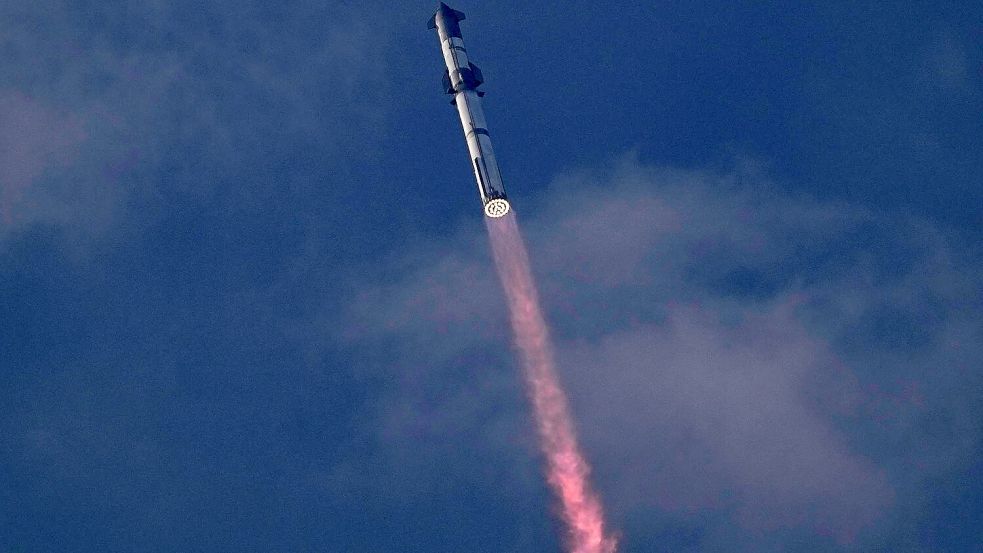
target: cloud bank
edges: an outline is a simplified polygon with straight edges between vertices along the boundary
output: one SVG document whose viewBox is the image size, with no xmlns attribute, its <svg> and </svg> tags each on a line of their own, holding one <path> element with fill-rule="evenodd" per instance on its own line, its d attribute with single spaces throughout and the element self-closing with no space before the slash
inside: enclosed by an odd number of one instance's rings
<svg viewBox="0 0 983 553">
<path fill-rule="evenodd" d="M 606 170 L 576 172 L 560 177 L 527 218 L 520 212 L 556 338 L 560 366 L 601 491 L 626 535 L 625 549 L 659 542 L 678 550 L 860 550 L 873 545 L 907 545 L 899 526 L 918 518 L 927 480 L 966 468 L 979 437 L 979 323 L 973 315 L 980 303 L 977 265 L 970 252 L 924 221 L 880 214 L 846 204 L 822 203 L 779 193 L 751 163 L 726 171 L 680 170 L 646 166 L 629 156 Z M 357 350 L 374 349 L 370 362 L 393 387 L 379 408 L 380 442 L 392 450 L 381 462 L 403 467 L 401 452 L 413 451 L 413 466 L 423 474 L 439 465 L 451 481 L 471 481 L 476 459 L 459 449 L 483 451 L 486 477 L 536 489 L 533 467 L 521 458 L 535 455 L 509 352 L 504 316 L 482 237 L 470 226 L 452 241 L 425 245 L 395 257 L 372 286 L 360 283 L 341 342 Z"/>
</svg>

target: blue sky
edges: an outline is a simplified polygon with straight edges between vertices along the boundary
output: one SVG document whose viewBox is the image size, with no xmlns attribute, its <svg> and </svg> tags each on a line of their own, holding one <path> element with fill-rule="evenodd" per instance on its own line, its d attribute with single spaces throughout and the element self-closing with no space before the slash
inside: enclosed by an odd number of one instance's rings
<svg viewBox="0 0 983 553">
<path fill-rule="evenodd" d="M 4 2 L 0 11 L 0 551 L 557 551 L 560 543 L 540 465 L 456 113 L 440 90 L 441 60 L 436 37 L 424 24 L 435 6 L 428 2 L 104 2 L 43 0 Z M 486 111 L 507 186 L 527 238 L 585 450 L 625 552 L 800 551 L 979 551 L 983 394 L 981 213 L 983 161 L 983 11 L 975 2 L 807 4 L 681 2 L 605 4 L 575 1 L 559 3 L 460 2 L 470 54 L 486 75 Z"/>
</svg>

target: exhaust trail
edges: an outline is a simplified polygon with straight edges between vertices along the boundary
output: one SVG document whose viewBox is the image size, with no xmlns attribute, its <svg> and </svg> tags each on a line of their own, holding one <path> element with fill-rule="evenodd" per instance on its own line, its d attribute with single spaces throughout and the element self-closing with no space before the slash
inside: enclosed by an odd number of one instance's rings
<svg viewBox="0 0 983 553">
<path fill-rule="evenodd" d="M 614 553 L 618 547 L 616 537 L 606 534 L 603 508 L 589 481 L 590 468 L 579 447 L 566 396 L 558 380 L 548 328 L 542 312 L 526 249 L 513 211 L 499 218 L 485 217 L 496 266 L 508 303 L 515 342 L 518 350 L 528 394 L 532 403 L 541 449 L 546 461 L 547 480 L 558 500 L 562 519 L 568 530 L 566 543 L 569 553 Z"/>
</svg>

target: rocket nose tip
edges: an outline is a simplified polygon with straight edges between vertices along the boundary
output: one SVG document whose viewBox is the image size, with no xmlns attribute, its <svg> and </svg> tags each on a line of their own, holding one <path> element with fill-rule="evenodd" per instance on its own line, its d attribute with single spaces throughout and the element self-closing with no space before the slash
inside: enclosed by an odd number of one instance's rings
<svg viewBox="0 0 983 553">
<path fill-rule="evenodd" d="M 440 1 L 437 11 L 453 18 L 454 19 L 459 21 L 465 19 L 465 14 L 459 11 L 452 8 L 445 3 Z"/>
</svg>

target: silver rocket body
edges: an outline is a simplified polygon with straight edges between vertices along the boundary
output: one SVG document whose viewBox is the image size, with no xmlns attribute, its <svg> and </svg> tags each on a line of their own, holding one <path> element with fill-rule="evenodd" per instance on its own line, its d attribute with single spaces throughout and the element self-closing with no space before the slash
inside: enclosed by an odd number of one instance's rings
<svg viewBox="0 0 983 553">
<path fill-rule="evenodd" d="M 444 79 L 445 92 L 454 96 L 452 102 L 457 108 L 461 121 L 485 214 L 494 218 L 506 215 L 510 208 L 481 105 L 482 92 L 476 89 L 483 83 L 482 71 L 469 61 L 458 22 L 465 18 L 464 14 L 442 3 L 428 25 L 438 32 L 446 68 Z"/>
</svg>

